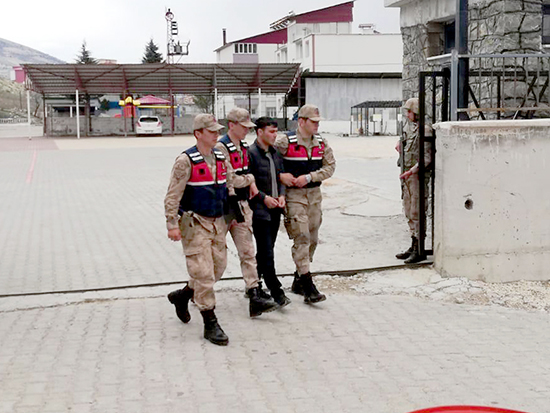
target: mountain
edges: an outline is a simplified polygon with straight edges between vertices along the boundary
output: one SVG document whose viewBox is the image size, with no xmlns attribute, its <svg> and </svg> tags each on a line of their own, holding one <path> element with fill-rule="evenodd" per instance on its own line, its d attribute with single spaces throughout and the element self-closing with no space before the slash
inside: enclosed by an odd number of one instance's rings
<svg viewBox="0 0 550 413">
<path fill-rule="evenodd" d="M 0 38 L 0 77 L 10 79 L 10 74 L 13 67 L 23 63 L 47 64 L 50 63 L 64 63 L 64 62 L 56 58 L 36 50 L 8 40 Z"/>
</svg>

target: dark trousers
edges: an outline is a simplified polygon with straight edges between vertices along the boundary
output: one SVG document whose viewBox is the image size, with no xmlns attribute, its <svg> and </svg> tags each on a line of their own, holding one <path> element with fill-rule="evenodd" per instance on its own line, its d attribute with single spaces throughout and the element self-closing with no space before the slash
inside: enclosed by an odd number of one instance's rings
<svg viewBox="0 0 550 413">
<path fill-rule="evenodd" d="M 281 290 L 281 284 L 276 275 L 274 256 L 274 248 L 280 224 L 281 213 L 271 213 L 271 220 L 253 219 L 252 227 L 256 242 L 257 252 L 256 257 L 258 274 L 259 278 L 263 278 L 268 289 L 272 292 Z"/>
</svg>

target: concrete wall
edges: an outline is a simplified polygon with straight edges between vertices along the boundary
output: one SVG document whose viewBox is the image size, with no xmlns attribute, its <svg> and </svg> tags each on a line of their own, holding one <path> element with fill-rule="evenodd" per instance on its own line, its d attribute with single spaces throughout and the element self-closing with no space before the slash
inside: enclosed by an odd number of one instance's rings
<svg viewBox="0 0 550 413">
<path fill-rule="evenodd" d="M 92 117 L 91 126 L 92 126 L 90 136 L 124 136 L 124 118 L 100 117 Z M 46 136 L 77 136 L 77 128 L 76 117 L 71 118 L 63 117 L 49 117 L 47 120 L 47 127 Z M 175 117 L 175 134 L 188 134 L 192 133 L 192 129 L 193 115 L 185 115 L 184 117 Z M 163 135 L 169 135 L 171 132 L 171 118 L 161 117 L 163 124 Z M 81 136 L 86 136 L 86 118 L 80 115 L 80 132 Z M 132 135 L 131 128 L 131 119 L 126 119 L 127 134 Z"/>
<path fill-rule="evenodd" d="M 505 282 L 519 280 L 550 280 L 550 197 L 548 193 L 548 177 L 550 169 L 550 120 L 530 120 L 504 121 L 478 121 L 441 123 L 434 126 L 437 133 L 436 174 L 435 189 L 435 267 L 444 276 L 461 276 L 493 282 Z"/>
<path fill-rule="evenodd" d="M 349 120 L 351 113 L 351 107 L 365 101 L 402 100 L 402 96 L 401 79 L 380 78 L 306 78 L 306 102 L 314 104 L 319 106 L 321 115 L 325 120 Z M 349 126 L 347 131 L 349 134 Z"/>
<path fill-rule="evenodd" d="M 402 62 L 403 48 L 401 34 L 360 34 L 316 35 L 307 36 L 304 40 L 304 46 L 307 42 L 313 50 L 308 53 L 304 53 L 304 57 L 300 60 L 303 70 L 309 69 L 314 72 L 359 73 L 401 73 L 403 66 Z"/>
</svg>

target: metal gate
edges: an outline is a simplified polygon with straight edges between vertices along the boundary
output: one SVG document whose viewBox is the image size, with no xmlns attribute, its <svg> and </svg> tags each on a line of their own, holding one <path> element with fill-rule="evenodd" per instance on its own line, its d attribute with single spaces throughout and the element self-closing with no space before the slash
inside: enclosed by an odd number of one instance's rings
<svg viewBox="0 0 550 413">
<path fill-rule="evenodd" d="M 450 86 L 451 74 L 450 69 L 446 68 L 440 71 L 423 71 L 419 73 L 419 137 L 418 180 L 425 176 L 426 166 L 424 160 L 426 136 L 425 135 L 425 125 L 432 125 L 437 122 L 444 122 L 449 120 L 450 106 Z M 430 221 L 426 213 L 426 202 L 425 185 L 419 182 L 419 203 L 418 207 L 419 215 L 419 251 L 420 255 L 433 255 L 434 243 L 434 219 L 433 219 L 435 187 L 435 166 L 436 136 L 434 131 L 432 145 L 431 176 L 429 188 L 430 194 L 429 194 L 431 217 Z M 429 227 L 431 236 L 428 244 L 430 248 L 426 248 L 426 234 Z"/>
</svg>

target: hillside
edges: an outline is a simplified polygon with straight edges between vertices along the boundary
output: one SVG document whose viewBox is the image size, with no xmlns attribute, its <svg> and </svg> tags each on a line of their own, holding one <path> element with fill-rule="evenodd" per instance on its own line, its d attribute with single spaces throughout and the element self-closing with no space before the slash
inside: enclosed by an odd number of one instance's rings
<svg viewBox="0 0 550 413">
<path fill-rule="evenodd" d="M 64 63 L 63 61 L 36 50 L 8 40 L 0 38 L 0 77 L 10 79 L 10 74 L 12 67 L 24 63 L 46 64 L 47 63 Z"/>
</svg>

